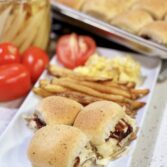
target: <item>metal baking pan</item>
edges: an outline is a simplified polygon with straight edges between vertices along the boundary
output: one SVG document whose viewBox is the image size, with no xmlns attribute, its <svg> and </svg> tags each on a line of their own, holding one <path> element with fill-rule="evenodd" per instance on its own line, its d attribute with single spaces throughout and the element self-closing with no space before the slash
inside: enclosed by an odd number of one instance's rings
<svg viewBox="0 0 167 167">
<path fill-rule="evenodd" d="M 58 3 L 54 0 L 50 0 L 53 8 L 53 16 L 64 21 L 82 28 L 87 30 L 100 36 L 102 36 L 125 46 L 131 49 L 139 52 L 146 55 L 150 56 L 159 57 L 165 59 L 167 59 L 167 47 L 164 46 L 151 41 L 147 40 L 118 28 L 111 25 L 105 22 L 100 20 L 81 12 L 75 10 Z"/>
</svg>

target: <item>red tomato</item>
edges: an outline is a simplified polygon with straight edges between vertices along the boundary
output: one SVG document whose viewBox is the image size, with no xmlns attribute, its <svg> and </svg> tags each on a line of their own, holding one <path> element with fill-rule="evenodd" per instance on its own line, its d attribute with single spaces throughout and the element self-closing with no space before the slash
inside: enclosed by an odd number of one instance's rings
<svg viewBox="0 0 167 167">
<path fill-rule="evenodd" d="M 25 51 L 22 57 L 22 62 L 28 69 L 31 75 L 31 79 L 33 83 L 35 83 L 41 74 L 47 66 L 49 62 L 49 60 L 48 56 L 43 50 L 35 46 L 30 48 Z"/>
<path fill-rule="evenodd" d="M 79 36 L 76 34 L 71 34 L 69 35 L 65 35 L 60 38 L 57 43 L 56 51 L 57 53 L 57 57 L 58 61 L 64 65 L 66 67 L 72 69 L 78 66 L 83 65 L 87 60 L 96 50 L 96 44 L 94 40 L 91 37 L 87 36 Z"/>
<path fill-rule="evenodd" d="M 6 101 L 15 99 L 23 96 L 27 94 L 31 88 L 31 81 L 29 72 L 27 69 L 27 68 L 20 64 L 7 64 L 9 65 L 4 65 L 0 66 L 0 101 Z"/>
<path fill-rule="evenodd" d="M 20 56 L 18 48 L 14 45 L 11 43 L 7 42 L 5 43 L 1 43 L 0 46 L 0 65 L 15 63 L 19 63 L 20 61 Z"/>
</svg>

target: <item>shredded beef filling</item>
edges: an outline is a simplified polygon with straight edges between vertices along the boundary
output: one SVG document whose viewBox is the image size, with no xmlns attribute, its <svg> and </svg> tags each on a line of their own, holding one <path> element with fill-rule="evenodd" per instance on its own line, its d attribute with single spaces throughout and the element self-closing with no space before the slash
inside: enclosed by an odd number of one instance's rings
<svg viewBox="0 0 167 167">
<path fill-rule="evenodd" d="M 133 129 L 130 124 L 129 124 L 123 119 L 122 119 L 116 124 L 115 129 L 115 130 L 113 133 L 111 130 L 110 135 L 107 139 L 105 139 L 106 142 L 110 140 L 110 138 L 114 138 L 115 139 L 119 141 L 117 142 L 120 142 L 125 138 L 132 132 L 133 132 Z"/>
<path fill-rule="evenodd" d="M 36 130 L 41 128 L 47 125 L 46 124 L 46 123 L 40 119 L 36 113 L 35 113 L 32 115 L 24 117 L 27 122 L 28 126 L 31 128 L 35 129 Z"/>
<path fill-rule="evenodd" d="M 79 167 L 80 163 L 80 158 L 78 157 L 76 157 L 75 162 L 73 167 Z"/>
<path fill-rule="evenodd" d="M 46 124 L 46 123 L 39 119 L 38 115 L 34 114 L 33 122 L 34 121 L 35 121 L 37 126 L 37 129 L 39 129 L 47 125 Z"/>
</svg>

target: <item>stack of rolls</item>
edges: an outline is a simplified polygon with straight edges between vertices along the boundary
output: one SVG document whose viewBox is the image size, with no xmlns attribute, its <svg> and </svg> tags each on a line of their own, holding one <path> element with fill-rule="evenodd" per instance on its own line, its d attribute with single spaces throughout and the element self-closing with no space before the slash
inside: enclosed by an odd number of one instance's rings
<svg viewBox="0 0 167 167">
<path fill-rule="evenodd" d="M 121 0 L 102 0 L 104 1 L 95 0 L 87 1 L 89 0 L 68 1 L 68 4 L 66 1 L 68 0 L 57 0 L 57 2 L 62 3 L 75 9 L 79 10 L 92 16 L 107 22 L 126 31 L 142 37 L 148 40 L 151 40 L 157 43 L 162 44 L 167 46 L 167 15 L 167 1 L 165 0 L 125 0 L 127 1 Z"/>
<path fill-rule="evenodd" d="M 39 128 L 37 128 L 34 136 L 33 136 L 28 148 L 28 156 L 31 162 L 33 167 L 90 167 L 93 165 L 100 165 L 104 166 L 112 159 L 119 157 L 121 154 L 136 136 L 136 123 L 134 119 L 128 116 L 125 112 L 125 108 L 113 102 L 109 101 L 98 101 L 90 104 L 85 107 L 74 101 L 70 99 L 63 97 L 55 96 L 51 96 L 46 98 L 42 99 L 37 107 L 36 115 L 41 122 L 43 122 L 43 126 L 35 126 Z M 35 121 L 33 119 L 30 121 Z"/>
</svg>

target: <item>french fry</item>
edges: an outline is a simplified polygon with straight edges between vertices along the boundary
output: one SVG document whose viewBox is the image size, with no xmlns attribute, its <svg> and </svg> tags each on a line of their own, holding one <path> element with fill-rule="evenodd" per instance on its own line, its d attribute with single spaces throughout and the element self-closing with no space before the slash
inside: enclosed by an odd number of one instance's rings
<svg viewBox="0 0 167 167">
<path fill-rule="evenodd" d="M 60 77 L 67 77 L 72 78 L 77 80 L 86 81 L 99 81 L 112 80 L 112 78 L 96 77 L 95 76 L 93 77 L 88 76 L 84 75 L 82 75 L 71 70 L 65 68 L 59 67 L 55 65 L 49 65 L 48 70 L 53 76 Z"/>
<path fill-rule="evenodd" d="M 52 93 L 51 93 L 43 89 L 38 87 L 34 87 L 33 90 L 34 93 L 40 96 L 45 97 L 51 96 L 54 94 Z"/>
<path fill-rule="evenodd" d="M 133 100 L 137 100 L 139 97 L 137 94 L 131 93 L 131 96 Z"/>
<path fill-rule="evenodd" d="M 106 85 L 106 86 L 118 88 L 123 90 L 127 90 L 130 88 L 128 88 L 124 85 L 122 85 L 112 81 L 103 81 L 101 82 L 97 82 L 100 84 Z"/>
<path fill-rule="evenodd" d="M 132 99 L 134 99 L 135 100 L 145 96 L 149 93 L 149 89 L 130 89 L 131 95 L 132 95 Z"/>
<path fill-rule="evenodd" d="M 140 97 L 142 97 L 146 95 L 150 92 L 149 89 L 133 89 L 129 90 L 132 91 L 130 92 Z"/>
<path fill-rule="evenodd" d="M 68 92 L 58 93 L 55 95 L 66 97 L 74 100 L 82 104 L 83 105 L 87 105 L 93 102 L 99 101 L 100 100 L 104 100 L 96 97 L 95 97 L 87 95 L 86 94 L 73 91 L 66 91 Z"/>
<path fill-rule="evenodd" d="M 41 88 L 51 93 L 61 93 L 67 90 L 67 89 L 59 85 L 54 85 L 50 83 L 50 80 L 48 80 L 42 79 L 44 80 L 40 80 L 39 83 L 40 88 Z"/>
<path fill-rule="evenodd" d="M 50 84 L 50 80 L 43 79 L 39 81 L 39 85 L 41 88 L 49 84 Z"/>
<path fill-rule="evenodd" d="M 143 107 L 145 104 L 144 102 L 137 101 L 133 101 L 131 104 L 131 110 L 137 110 Z"/>
<path fill-rule="evenodd" d="M 107 100 L 111 100 L 117 102 L 131 103 L 131 100 L 119 95 L 114 95 L 103 93 L 100 92 L 91 88 L 86 86 L 80 85 L 74 82 L 65 82 L 62 80 L 58 79 L 54 79 L 52 82 L 53 84 L 57 84 L 70 89 L 80 92 L 84 93 L 88 95 L 93 96 Z"/>
<path fill-rule="evenodd" d="M 67 91 L 67 89 L 59 85 L 56 85 L 48 84 L 44 86 L 43 85 L 43 89 L 49 92 L 54 93 L 62 93 L 66 91 Z"/>
<path fill-rule="evenodd" d="M 128 83 L 128 81 L 118 81 L 117 83 L 121 85 L 127 85 Z"/>
<path fill-rule="evenodd" d="M 81 81 L 83 82 L 76 81 L 68 78 L 63 81 L 71 82 L 74 82 L 78 84 L 83 85 L 96 90 L 101 92 L 104 93 L 110 94 L 123 96 L 124 97 L 131 98 L 131 94 L 127 91 L 112 87 L 113 88 L 106 86 L 105 86 L 101 84 L 93 82 Z"/>
<path fill-rule="evenodd" d="M 124 82 L 125 85 L 121 85 L 120 81 L 119 83 L 112 82 L 114 81 L 106 81 L 101 83 L 107 86 L 116 87 L 116 88 L 128 91 L 131 95 L 131 98 L 135 100 L 148 94 L 149 93 L 149 89 L 135 89 L 136 84 L 133 82 Z"/>
<path fill-rule="evenodd" d="M 129 88 L 135 88 L 136 87 L 136 83 L 134 82 L 129 82 L 125 85 Z"/>
<path fill-rule="evenodd" d="M 135 88 L 136 84 L 135 82 L 121 81 L 117 81 L 119 82 L 115 82 L 115 83 L 126 87 L 127 88 Z"/>
<path fill-rule="evenodd" d="M 51 75 L 58 77 L 68 77 L 69 76 L 70 78 L 71 74 L 71 71 L 68 69 L 64 69 L 66 68 L 59 67 L 55 65 L 50 64 L 48 67 L 48 70 Z"/>
</svg>

